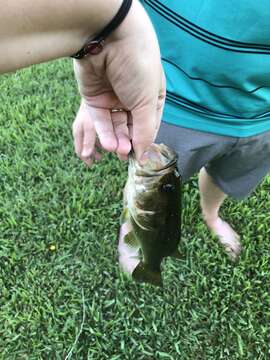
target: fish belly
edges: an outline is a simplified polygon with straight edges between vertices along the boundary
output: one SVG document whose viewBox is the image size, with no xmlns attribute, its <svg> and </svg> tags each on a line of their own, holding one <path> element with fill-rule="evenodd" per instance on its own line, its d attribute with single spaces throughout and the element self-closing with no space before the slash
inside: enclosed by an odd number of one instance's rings
<svg viewBox="0 0 270 360">
<path fill-rule="evenodd" d="M 140 262 L 140 246 L 136 239 L 133 235 L 132 228 L 129 222 L 130 221 L 126 221 L 121 225 L 120 230 L 118 247 L 119 259 L 119 264 L 123 271 L 128 275 L 132 276 L 134 270 Z"/>
</svg>

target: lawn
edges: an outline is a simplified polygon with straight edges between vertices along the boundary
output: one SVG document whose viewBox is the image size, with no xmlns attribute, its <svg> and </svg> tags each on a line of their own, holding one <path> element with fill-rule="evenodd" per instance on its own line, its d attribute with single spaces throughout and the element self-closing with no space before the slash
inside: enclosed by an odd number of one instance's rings
<svg viewBox="0 0 270 360">
<path fill-rule="evenodd" d="M 126 164 L 119 161 L 111 154 L 105 156 L 102 162 L 89 170 L 74 156 L 71 132 L 71 126 L 79 101 L 70 60 L 64 60 L 34 67 L 1 77 L 0 88 L 0 196 L 0 360 L 72 359 L 115 360 L 156 360 L 169 359 L 191 360 L 248 359 L 253 360 L 270 359 L 270 192 L 269 176 L 249 199 L 239 203 L 227 201 L 222 214 L 241 233 L 244 250 L 237 264 L 232 264 L 214 238 L 210 236 L 201 220 L 198 203 L 198 191 L 195 179 L 184 187 L 183 235 L 180 247 L 182 260 L 167 259 L 164 263 L 164 288 L 160 289 L 147 285 L 139 285 L 124 277 L 118 269 L 117 254 L 117 237 L 123 184 L 126 178 Z"/>
</svg>

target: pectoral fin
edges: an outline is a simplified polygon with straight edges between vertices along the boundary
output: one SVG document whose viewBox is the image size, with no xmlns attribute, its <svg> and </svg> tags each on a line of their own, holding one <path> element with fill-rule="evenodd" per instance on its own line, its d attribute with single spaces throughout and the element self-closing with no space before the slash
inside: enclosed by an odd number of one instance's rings
<svg viewBox="0 0 270 360">
<path fill-rule="evenodd" d="M 139 244 L 136 239 L 132 231 L 131 231 L 124 236 L 124 240 L 125 244 L 126 244 L 131 247 L 134 248 L 138 249 L 140 247 Z"/>
<path fill-rule="evenodd" d="M 161 274 L 161 272 L 159 271 L 153 271 L 147 268 L 147 266 L 142 262 L 140 262 L 135 269 L 132 274 L 133 279 L 137 281 L 137 282 L 148 283 L 153 285 L 162 287 L 163 285 Z"/>
<path fill-rule="evenodd" d="M 126 208 L 128 207 L 124 208 L 121 214 L 120 221 L 120 225 L 122 225 L 127 221 L 128 217 L 128 208 Z"/>
</svg>

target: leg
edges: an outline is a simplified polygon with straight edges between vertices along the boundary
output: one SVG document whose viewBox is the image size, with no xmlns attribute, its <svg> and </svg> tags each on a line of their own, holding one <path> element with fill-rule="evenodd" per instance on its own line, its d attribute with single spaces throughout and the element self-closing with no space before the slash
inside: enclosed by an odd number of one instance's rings
<svg viewBox="0 0 270 360">
<path fill-rule="evenodd" d="M 220 242 L 224 247 L 229 256 L 233 260 L 235 260 L 239 254 L 241 250 L 239 239 L 239 235 L 231 228 L 229 224 L 222 220 L 219 216 L 219 210 L 224 201 L 227 196 L 214 183 L 212 179 L 208 174 L 204 168 L 202 168 L 199 175 L 200 201 L 204 220 L 209 229 L 217 236 Z"/>
</svg>

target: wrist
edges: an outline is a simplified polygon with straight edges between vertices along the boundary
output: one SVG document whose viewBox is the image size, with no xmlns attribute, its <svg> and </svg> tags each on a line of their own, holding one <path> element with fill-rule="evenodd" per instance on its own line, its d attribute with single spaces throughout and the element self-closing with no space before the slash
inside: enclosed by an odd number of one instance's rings
<svg viewBox="0 0 270 360">
<path fill-rule="evenodd" d="M 90 5 L 89 0 L 85 0 L 85 6 L 80 9 L 77 14 L 79 25 L 79 38 L 77 43 L 81 44 L 75 48 L 75 52 L 82 48 L 86 44 L 87 40 L 95 38 L 111 21 L 115 15 L 119 10 L 124 0 L 109 0 L 103 1 L 97 0 L 94 6 L 92 1 Z"/>
<path fill-rule="evenodd" d="M 80 50 L 70 56 L 76 59 L 81 59 L 88 54 L 93 55 L 99 54 L 102 50 L 104 45 L 123 40 L 126 41 L 128 38 L 130 43 L 137 44 L 141 42 L 146 44 L 148 39 L 150 47 L 152 41 L 156 38 L 154 30 L 150 20 L 144 9 L 138 0 L 121 0 L 121 3 L 118 9 L 115 13 L 101 30 L 89 36 L 89 32 L 87 32 L 88 36 Z"/>
<path fill-rule="evenodd" d="M 150 38 L 151 40 L 150 47 L 153 40 L 153 34 L 155 40 L 157 40 L 153 26 L 145 10 L 141 4 L 139 0 L 133 0 L 133 2 L 130 10 L 126 17 L 119 27 L 111 34 L 110 38 L 110 42 L 116 41 L 120 41 L 129 38 L 131 42 L 133 41 L 143 43 Z"/>
<path fill-rule="evenodd" d="M 112 33 L 120 26 L 127 16 L 131 8 L 133 0 L 122 0 L 121 6 L 117 12 L 113 17 L 109 23 L 95 36 L 90 37 L 83 47 L 77 52 L 70 57 L 77 59 L 81 59 L 88 55 L 96 55 L 100 53 L 103 49 L 105 42 Z"/>
<path fill-rule="evenodd" d="M 16 69 L 34 64 L 68 56 L 72 54 L 82 47 L 90 36 L 94 36 L 101 31 L 117 12 L 122 4 L 122 0 L 82 0 L 78 1 L 70 0 L 61 0 L 57 1 L 49 0 L 45 4 L 43 0 L 37 0 L 33 2 L 29 0 L 9 0 L 9 7 L 4 7 L 0 15 L 0 31 L 1 35 L 0 44 L 1 48 L 0 59 L 0 73 L 5 72 L 12 71 Z"/>
</svg>

